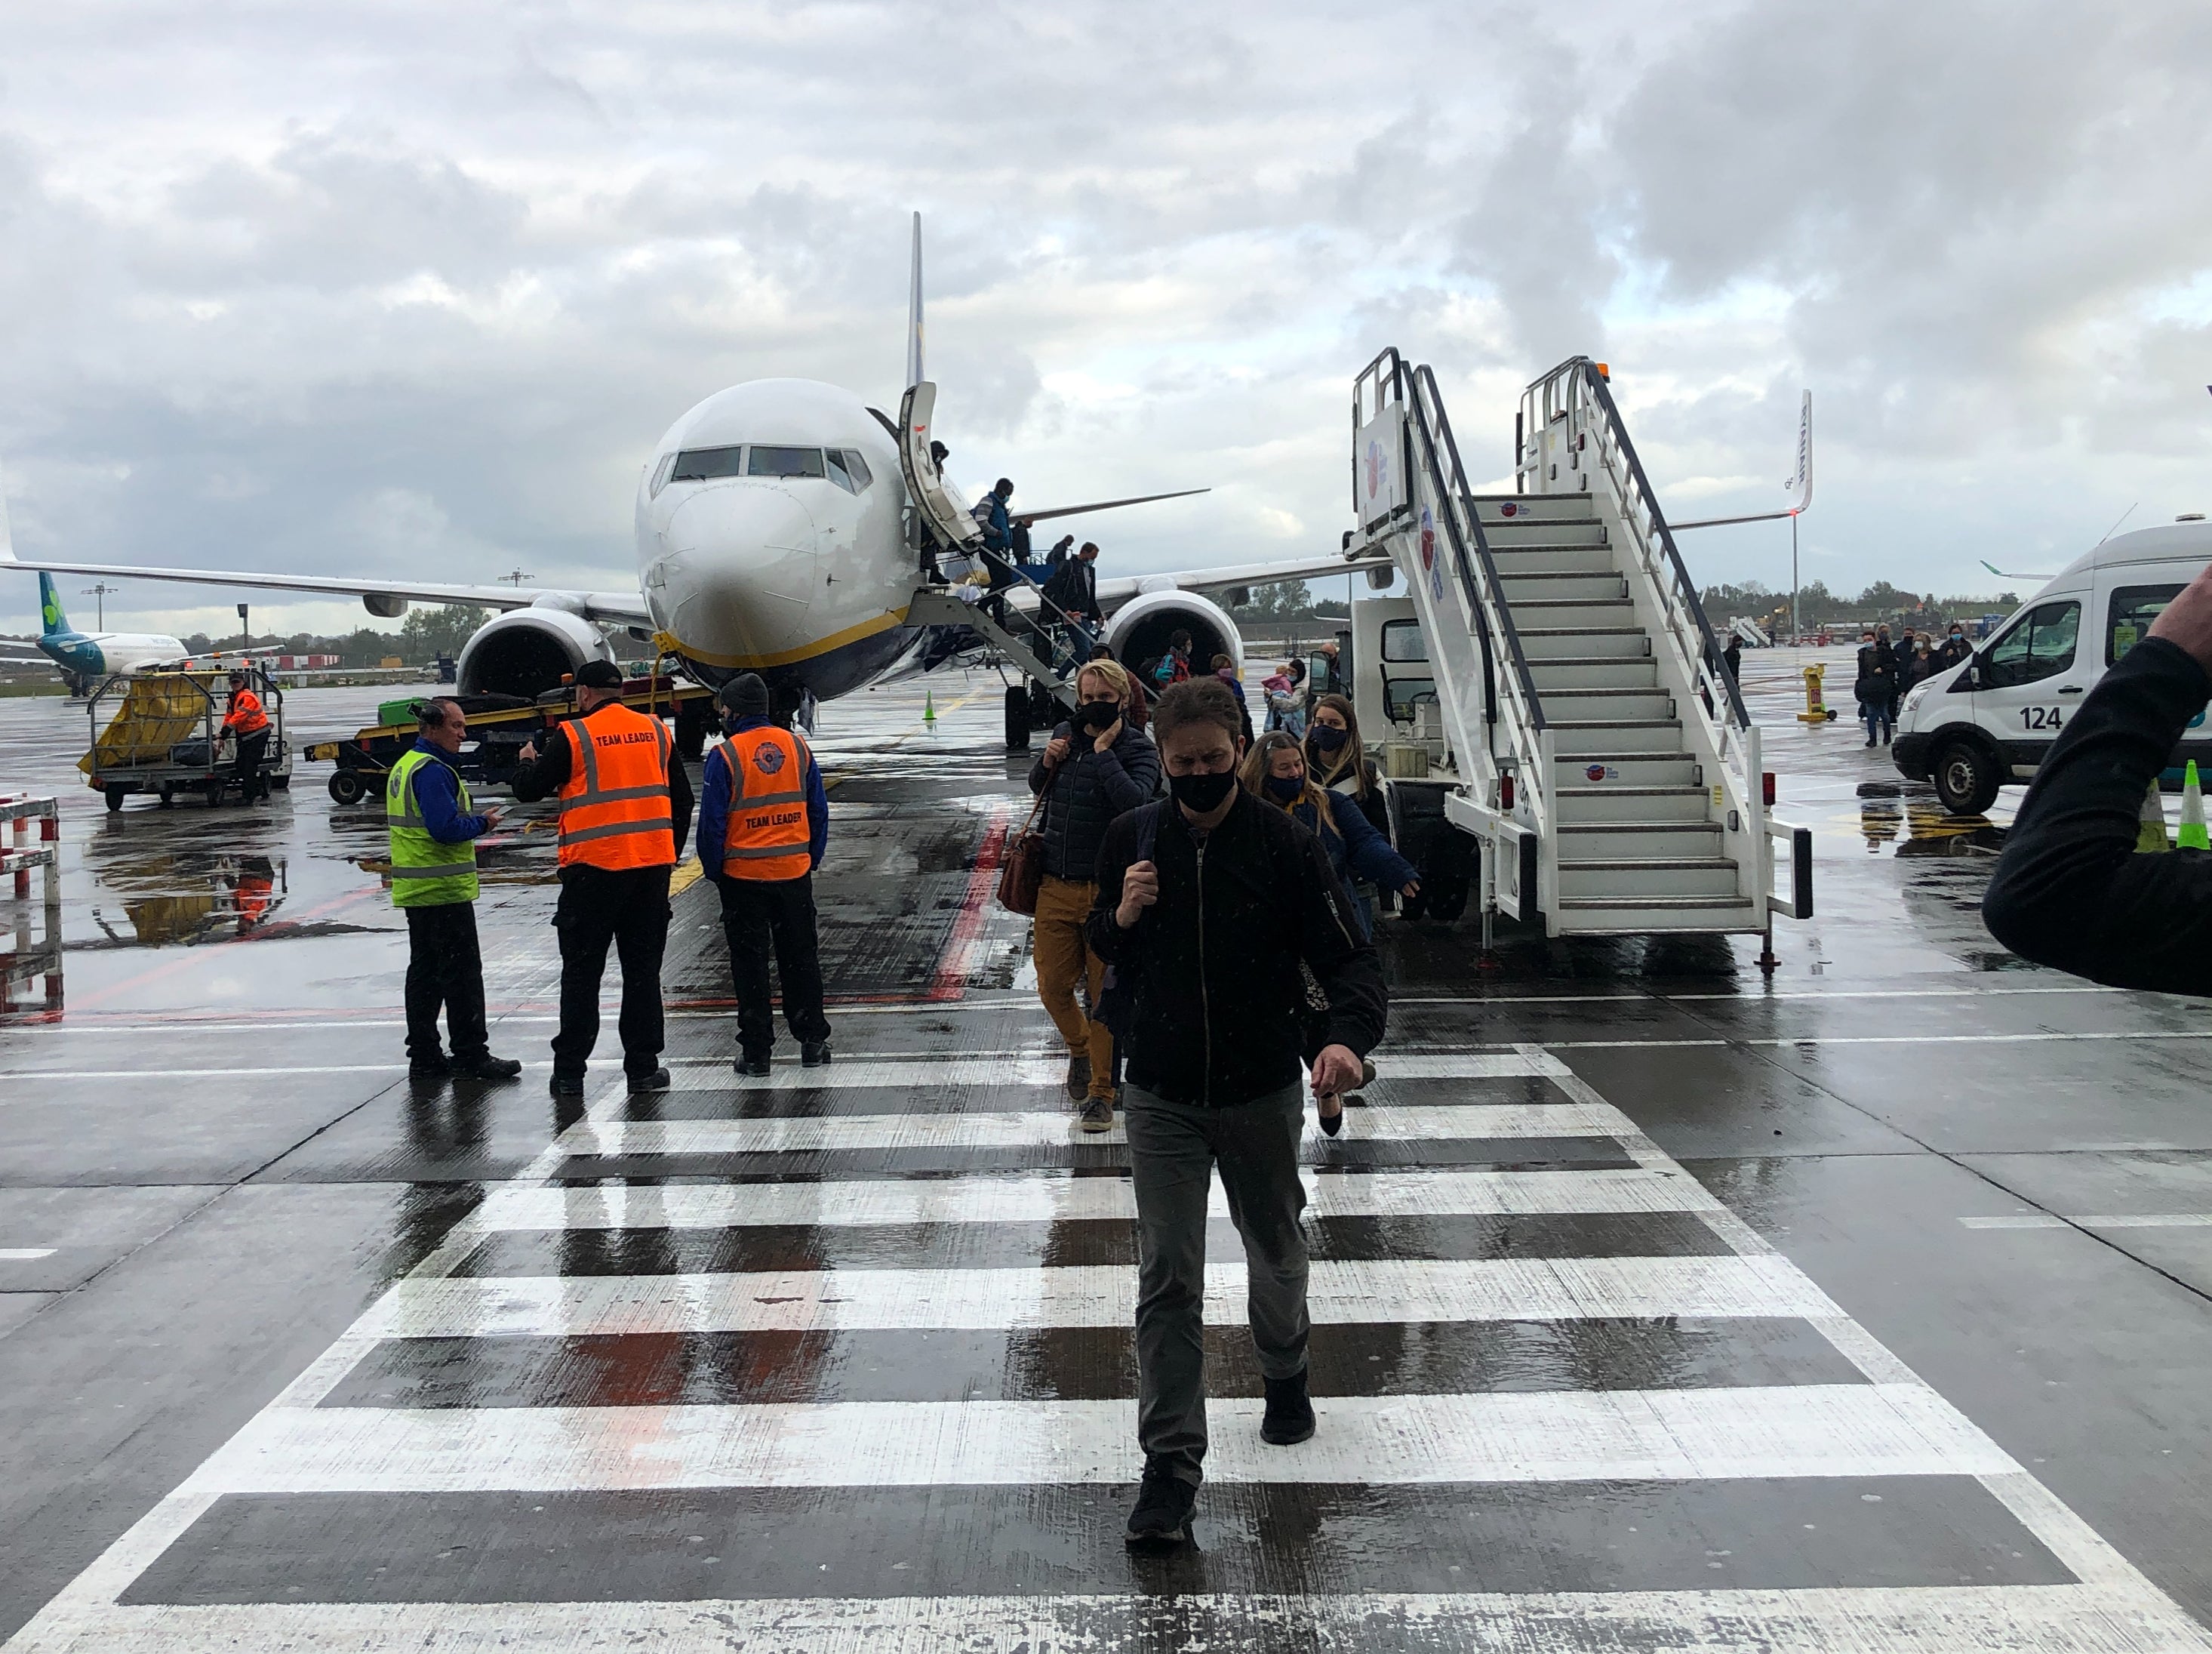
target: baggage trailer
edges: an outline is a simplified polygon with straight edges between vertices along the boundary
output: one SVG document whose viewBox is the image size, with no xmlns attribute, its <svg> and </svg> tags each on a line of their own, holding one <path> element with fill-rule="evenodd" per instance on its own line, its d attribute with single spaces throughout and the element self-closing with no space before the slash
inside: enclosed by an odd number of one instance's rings
<svg viewBox="0 0 2212 1654">
<path fill-rule="evenodd" d="M 379 722 L 348 739 L 303 745 L 301 757 L 337 765 L 326 783 L 330 797 L 339 805 L 354 805 L 373 791 L 380 792 L 392 766 L 414 745 L 420 729 L 415 708 L 423 699 L 447 698 L 457 701 L 468 719 L 469 737 L 453 762 L 471 786 L 507 786 L 521 766 L 520 749 L 575 715 L 572 685 L 530 700 L 513 696 L 420 696 L 384 702 L 379 708 Z M 696 761 L 713 722 L 711 690 L 661 676 L 627 680 L 623 693 L 623 703 L 647 715 L 674 718 L 679 753 Z"/>
<path fill-rule="evenodd" d="M 93 789 L 104 793 L 109 811 L 118 811 L 131 794 L 155 794 L 166 808 L 179 793 L 198 793 L 214 806 L 234 780 L 229 744 L 221 734 L 230 668 L 112 674 L 94 688 L 86 702 L 92 737 L 89 751 L 78 763 Z M 292 760 L 285 737 L 282 690 L 261 666 L 247 665 L 249 684 L 262 699 L 270 726 L 260 770 L 272 789 L 289 789 Z M 100 721 L 104 707 L 111 715 L 104 729 Z"/>
</svg>

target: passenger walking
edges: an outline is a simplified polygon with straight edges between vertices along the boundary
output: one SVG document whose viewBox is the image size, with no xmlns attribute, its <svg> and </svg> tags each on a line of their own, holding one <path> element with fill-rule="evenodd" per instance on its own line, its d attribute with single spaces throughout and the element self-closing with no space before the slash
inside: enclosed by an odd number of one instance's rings
<svg viewBox="0 0 2212 1654">
<path fill-rule="evenodd" d="M 552 1043 L 554 1067 L 549 1087 L 556 1097 L 580 1097 L 599 1026 L 599 997 L 610 943 L 617 951 L 623 978 L 619 1025 L 624 1068 L 633 1092 L 665 1091 L 670 1077 L 659 1061 L 665 1039 L 659 973 L 669 918 L 669 884 L 678 843 L 687 837 L 694 804 L 690 783 L 665 725 L 623 704 L 621 672 L 608 661 L 590 661 L 574 675 L 579 715 L 555 727 L 541 754 L 534 742 L 525 745 L 512 790 L 525 803 L 557 794 L 561 802 L 558 860 L 561 889 L 554 918 L 562 958 L 560 1025 Z"/>
<path fill-rule="evenodd" d="M 1960 623 L 1954 622 L 1948 627 L 1946 638 L 1936 653 L 1938 669 L 1947 669 L 1962 663 L 1972 652 Z"/>
<path fill-rule="evenodd" d="M 1123 667 L 1124 680 L 1129 684 L 1129 695 L 1127 705 L 1128 721 L 1133 727 L 1141 730 L 1146 727 L 1149 717 L 1148 703 L 1150 700 L 1137 676 Z M 1106 661 L 1117 663 L 1112 647 L 1102 641 L 1091 647 L 1086 658 L 1089 662 Z"/>
<path fill-rule="evenodd" d="M 473 813 L 469 790 L 454 762 L 466 734 L 466 718 L 459 702 L 441 697 L 422 703 L 416 743 L 393 764 L 386 777 L 386 802 L 392 902 L 406 916 L 410 946 L 404 996 L 410 1078 L 419 1081 L 452 1076 L 476 1079 L 509 1079 L 520 1073 L 521 1063 L 490 1054 L 481 956 L 473 909 L 480 891 L 474 842 L 498 824 L 498 810 Z M 441 1048 L 439 1017 L 442 1007 L 453 1049 L 450 1060 Z M 239 885 L 243 918 L 246 879 L 242 873 Z"/>
<path fill-rule="evenodd" d="M 1088 630 L 1096 627 L 1101 614 L 1096 593 L 1096 564 L 1100 553 L 1097 544 L 1085 541 L 1078 552 L 1062 561 L 1043 587 L 1043 599 Z"/>
<path fill-rule="evenodd" d="M 1306 727 L 1305 701 L 1302 684 L 1306 672 L 1303 662 L 1293 658 L 1278 672 L 1263 680 L 1262 688 L 1267 710 L 1265 730 L 1283 730 L 1302 739 Z"/>
<path fill-rule="evenodd" d="M 1893 705 L 1895 684 L 1895 665 L 1888 642 L 1871 630 L 1863 631 L 1857 658 L 1854 694 L 1858 704 L 1859 717 L 1867 732 L 1866 747 L 1875 747 L 1877 728 L 1882 743 L 1889 742 L 1893 730 Z"/>
<path fill-rule="evenodd" d="M 1170 1546 L 1186 1541 L 1206 1446 L 1203 1308 L 1208 1188 L 1217 1170 L 1247 1258 L 1249 1319 L 1266 1390 L 1262 1440 L 1282 1446 L 1310 1438 L 1316 1426 L 1307 1387 L 1307 1250 L 1298 1219 L 1306 1201 L 1297 1171 L 1304 1113 L 1297 1074 L 1310 976 L 1328 1004 L 1324 1043 L 1312 1058 L 1311 1090 L 1331 1100 L 1358 1084 L 1362 1055 L 1383 1037 L 1387 1003 L 1379 966 L 1318 842 L 1281 811 L 1268 809 L 1235 784 L 1240 744 L 1234 698 L 1218 681 L 1203 678 L 1171 688 L 1155 708 L 1154 725 L 1172 799 L 1121 816 L 1106 830 L 1089 936 L 1127 996 L 1126 1114 L 1140 1247 L 1135 1332 L 1139 1383 L 1138 1426 L 1146 1468 L 1126 1536 L 1132 1546 Z"/>
<path fill-rule="evenodd" d="M 1187 629 L 1178 629 L 1170 636 L 1169 651 L 1153 665 L 1152 675 L 1158 690 L 1164 690 L 1191 678 L 1190 655 L 1194 645 L 1192 634 Z"/>
<path fill-rule="evenodd" d="M 769 1074 L 775 1037 L 769 963 L 773 955 L 787 1028 L 799 1043 L 802 1067 L 819 1067 L 831 1061 L 811 878 L 827 848 L 827 793 L 811 751 L 798 734 L 771 721 L 769 690 L 760 676 L 745 672 L 725 684 L 717 698 L 725 715 L 726 738 L 705 755 L 696 842 L 702 868 L 717 885 L 738 1011 L 736 1073 L 755 1078 Z"/>
<path fill-rule="evenodd" d="M 240 789 L 240 805 L 267 801 L 271 794 L 263 768 L 271 727 L 261 699 L 251 687 L 248 672 L 236 668 L 228 673 L 228 699 L 220 733 L 234 740 L 234 777 Z"/>
<path fill-rule="evenodd" d="M 1352 800 L 1387 841 L 1393 838 L 1387 800 L 1377 770 L 1365 753 L 1352 702 L 1343 695 L 1324 695 L 1316 702 L 1306 737 L 1307 767 L 1319 785 L 1334 794 Z"/>
<path fill-rule="evenodd" d="M 1332 869 L 1351 894 L 1354 878 L 1411 897 L 1419 895 L 1418 873 L 1358 807 L 1319 786 L 1309 774 L 1300 744 L 1285 731 L 1265 733 L 1239 766 L 1239 781 L 1248 792 L 1292 816 L 1320 839 Z M 1373 934 L 1372 904 L 1363 896 L 1352 894 L 1352 905 L 1363 939 Z"/>
<path fill-rule="evenodd" d="M 1242 724 L 1242 739 L 1248 749 L 1254 739 L 1255 733 L 1249 707 L 1231 657 L 1224 653 L 1216 653 L 1210 660 L 1212 675 L 1226 685 L 1235 698 Z"/>
<path fill-rule="evenodd" d="M 1127 720 L 1133 687 L 1118 663 L 1095 660 L 1082 667 L 1076 682 L 1079 702 L 1075 718 L 1059 726 L 1030 775 L 1030 787 L 1042 802 L 1043 873 L 1034 913 L 1033 945 L 1039 995 L 1068 1050 L 1066 1095 L 1082 1106 L 1078 1122 L 1085 1132 L 1107 1132 L 1113 1125 L 1115 1095 L 1113 1037 L 1099 1016 L 1106 968 L 1085 935 L 1096 889 L 1098 854 L 1109 824 L 1152 799 L 1158 790 L 1161 769 L 1153 744 Z M 1088 1012 L 1076 1002 L 1079 980 L 1085 986 Z"/>
<path fill-rule="evenodd" d="M 1730 681 L 1740 684 L 1743 642 L 1741 635 L 1732 633 L 1722 652 L 1722 662 Z"/>
</svg>

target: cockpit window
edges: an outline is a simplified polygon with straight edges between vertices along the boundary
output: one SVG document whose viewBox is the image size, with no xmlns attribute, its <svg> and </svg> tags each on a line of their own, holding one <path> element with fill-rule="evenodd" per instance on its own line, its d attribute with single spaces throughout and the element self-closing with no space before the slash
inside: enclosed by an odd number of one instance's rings
<svg viewBox="0 0 2212 1654">
<path fill-rule="evenodd" d="M 829 449 L 825 452 L 830 479 L 850 493 L 858 494 L 868 487 L 873 478 L 860 453 L 854 450 Z"/>
<path fill-rule="evenodd" d="M 701 481 L 741 475 L 744 449 L 738 446 L 682 451 L 678 455 L 669 481 Z"/>
<path fill-rule="evenodd" d="M 662 457 L 655 467 L 650 482 L 650 496 L 656 498 L 669 480 L 678 458 L 674 453 Z"/>
<path fill-rule="evenodd" d="M 822 477 L 825 476 L 823 453 L 820 448 L 776 447 L 752 445 L 748 448 L 749 462 L 745 474 L 754 477 Z"/>
</svg>

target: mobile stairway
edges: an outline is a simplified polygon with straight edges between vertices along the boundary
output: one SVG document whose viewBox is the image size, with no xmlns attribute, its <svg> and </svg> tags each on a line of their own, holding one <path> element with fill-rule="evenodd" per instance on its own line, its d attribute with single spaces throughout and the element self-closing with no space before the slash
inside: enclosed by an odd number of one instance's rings
<svg viewBox="0 0 2212 1654">
<path fill-rule="evenodd" d="M 1749 933 L 1770 937 L 1772 916 L 1812 915 L 1810 833 L 1771 818 L 1771 778 L 1761 771 L 1760 743 L 1598 364 L 1577 356 L 1528 386 L 1516 424 L 1516 493 L 1478 496 L 1470 487 L 1432 372 L 1388 349 L 1355 380 L 1353 471 L 1358 521 L 1346 555 L 1390 556 L 1410 587 L 1436 688 L 1447 779 L 1446 818 L 1481 842 L 1483 909 L 1542 926 L 1547 935 Z"/>
</svg>

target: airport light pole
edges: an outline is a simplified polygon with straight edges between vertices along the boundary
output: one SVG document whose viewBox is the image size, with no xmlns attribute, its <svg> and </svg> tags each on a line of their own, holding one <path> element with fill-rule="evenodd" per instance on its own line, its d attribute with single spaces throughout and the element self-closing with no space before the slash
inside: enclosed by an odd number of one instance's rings
<svg viewBox="0 0 2212 1654">
<path fill-rule="evenodd" d="M 99 581 L 91 588 L 82 588 L 82 594 L 94 595 L 96 601 L 96 627 L 104 630 L 104 599 L 105 595 L 118 593 L 119 589 L 108 585 L 104 581 Z"/>
<path fill-rule="evenodd" d="M 241 602 L 236 605 L 236 611 L 241 624 L 241 649 L 250 649 L 251 644 L 249 617 L 249 604 Z"/>
</svg>

